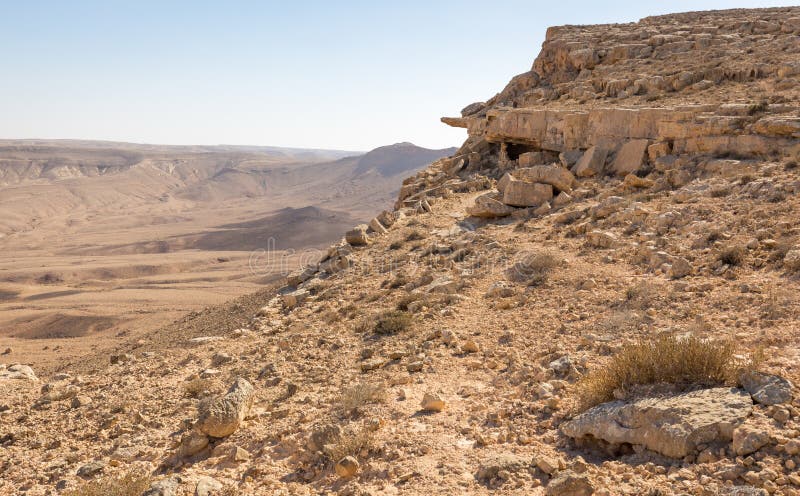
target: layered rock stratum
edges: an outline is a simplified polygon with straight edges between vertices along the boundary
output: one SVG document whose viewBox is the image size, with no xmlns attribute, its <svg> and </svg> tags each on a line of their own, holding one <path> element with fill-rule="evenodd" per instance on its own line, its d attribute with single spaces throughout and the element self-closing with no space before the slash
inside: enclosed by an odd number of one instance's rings
<svg viewBox="0 0 800 496">
<path fill-rule="evenodd" d="M 0 492 L 48 495 L 134 474 L 150 494 L 412 494 L 669 495 L 800 494 L 800 402 L 797 397 L 799 237 L 800 7 L 689 13 L 647 18 L 632 24 L 552 27 L 531 71 L 514 78 L 500 94 L 443 121 L 467 129 L 469 138 L 454 155 L 405 180 L 396 207 L 349 231 L 340 242 L 287 277 L 286 284 L 194 315 L 98 360 L 41 378 L 17 366 L 0 375 Z M 652 392 L 614 390 L 615 401 L 578 411 L 574 384 L 602 367 L 625 344 L 666 336 L 732 341 L 742 359 L 761 350 L 763 370 L 721 387 L 660 385 Z M 237 403 L 223 432 L 202 431 L 209 406 Z M 231 312 L 249 317 L 245 326 L 228 323 Z M 246 389 L 246 402 L 230 397 Z"/>
</svg>

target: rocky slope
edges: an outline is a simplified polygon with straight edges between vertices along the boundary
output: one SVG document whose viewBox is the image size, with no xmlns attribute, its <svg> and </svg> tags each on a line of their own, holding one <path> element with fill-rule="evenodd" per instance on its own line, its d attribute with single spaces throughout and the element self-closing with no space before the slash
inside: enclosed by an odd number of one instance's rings
<svg viewBox="0 0 800 496">
<path fill-rule="evenodd" d="M 187 317 L 166 332 L 157 332 L 109 357 L 38 379 L 23 366 L 6 367 L 0 377 L 6 392 L 0 407 L 0 491 L 51 494 L 94 480 L 134 488 L 124 494 L 332 494 L 386 494 L 703 495 L 800 494 L 800 412 L 797 328 L 800 200 L 798 70 L 800 7 L 682 14 L 645 19 L 635 24 L 552 28 L 534 67 L 495 97 L 444 121 L 468 128 L 469 138 L 459 151 L 404 182 L 396 208 L 349 232 L 321 258 L 287 277 L 287 286 Z M 731 342 L 736 362 L 763 353 L 763 363 L 727 384 L 660 384 L 654 391 L 618 390 L 614 400 L 583 411 L 577 407 L 577 384 L 608 365 L 627 344 L 661 339 L 666 343 Z"/>
</svg>

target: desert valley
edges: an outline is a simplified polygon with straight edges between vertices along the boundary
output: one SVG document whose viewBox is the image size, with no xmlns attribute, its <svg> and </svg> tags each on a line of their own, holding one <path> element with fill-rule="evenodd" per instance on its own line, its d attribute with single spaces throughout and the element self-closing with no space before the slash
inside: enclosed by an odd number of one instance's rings
<svg viewBox="0 0 800 496">
<path fill-rule="evenodd" d="M 162 327 L 189 313 L 268 286 L 310 257 L 314 258 L 349 227 L 392 205 L 404 177 L 454 150 L 427 150 L 402 142 L 365 153 L 249 147 L 176 147 L 100 142 L 0 141 L 0 209 L 3 213 L 0 242 L 4 255 L 0 268 L 0 349 L 11 349 L 8 359 L 21 358 L 35 366 L 58 368 L 89 353 L 109 349 L 122 340 Z"/>
<path fill-rule="evenodd" d="M 800 6 L 675 13 L 627 23 L 551 26 L 532 65 L 493 96 L 440 119 L 467 134 L 460 148 L 432 150 L 401 142 L 367 152 L 232 146 L 161 146 L 103 142 L 28 140 L 0 141 L 0 478 L 0 494 L 96 496 L 527 494 L 547 496 L 800 495 L 800 107 Z"/>
</svg>

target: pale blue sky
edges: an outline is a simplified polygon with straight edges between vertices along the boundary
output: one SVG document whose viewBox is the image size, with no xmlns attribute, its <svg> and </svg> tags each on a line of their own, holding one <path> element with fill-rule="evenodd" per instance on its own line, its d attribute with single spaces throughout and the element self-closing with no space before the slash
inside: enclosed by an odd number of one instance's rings
<svg viewBox="0 0 800 496">
<path fill-rule="evenodd" d="M 464 105 L 491 97 L 514 75 L 528 70 L 540 47 L 547 25 L 635 21 L 647 15 L 690 10 L 791 5 L 780 1 L 672 1 L 668 2 L 467 0 L 382 2 L 376 1 L 226 1 L 70 1 L 0 0 L 0 138 L 78 138 L 173 144 L 247 144 L 364 150 L 404 140 L 435 148 L 460 144 L 465 137 L 462 130 L 450 129 L 437 121 L 441 115 L 456 115 Z"/>
</svg>

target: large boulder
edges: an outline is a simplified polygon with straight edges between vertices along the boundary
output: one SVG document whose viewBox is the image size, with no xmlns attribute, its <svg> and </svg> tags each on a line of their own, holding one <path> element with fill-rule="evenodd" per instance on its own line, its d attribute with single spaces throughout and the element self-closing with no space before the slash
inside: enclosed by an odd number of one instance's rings
<svg viewBox="0 0 800 496">
<path fill-rule="evenodd" d="M 608 151 L 605 147 L 597 146 L 593 146 L 587 150 L 574 166 L 573 171 L 577 177 L 590 177 L 602 173 L 608 155 Z"/>
<path fill-rule="evenodd" d="M 201 404 L 199 417 L 196 426 L 198 430 L 211 437 L 220 438 L 228 436 L 235 432 L 248 413 L 251 405 L 254 391 L 253 387 L 246 379 L 238 378 L 225 395 L 216 398 L 206 403 Z"/>
<path fill-rule="evenodd" d="M 381 224 L 381 223 L 377 217 L 372 219 L 369 223 L 369 228 L 374 232 L 378 234 L 384 234 L 388 232 L 385 226 Z"/>
<path fill-rule="evenodd" d="M 640 169 L 645 159 L 649 142 L 648 140 L 642 139 L 640 140 L 632 140 L 622 145 L 615 158 L 612 165 L 612 171 L 617 175 L 622 177 L 634 173 Z"/>
<path fill-rule="evenodd" d="M 773 405 L 792 401 L 792 384 L 786 379 L 779 376 L 753 371 L 749 371 L 741 374 L 740 381 L 745 390 L 749 393 L 756 402 L 766 405 Z"/>
<path fill-rule="evenodd" d="M 633 402 L 613 401 L 593 407 L 562 426 L 562 431 L 568 436 L 576 439 L 595 438 L 615 445 L 624 444 L 640 445 L 668 457 L 681 458 L 693 453 L 699 445 L 719 441 L 731 441 L 734 429 L 751 414 L 753 403 L 750 395 L 741 389 L 731 388 L 713 388 L 678 394 L 665 397 L 641 399 Z"/>
<path fill-rule="evenodd" d="M 362 224 L 355 227 L 351 230 L 346 232 L 345 236 L 346 242 L 353 246 L 360 246 L 367 245 L 369 240 L 367 233 L 368 227 L 366 224 Z"/>
<path fill-rule="evenodd" d="M 0 363 L 0 379 L 14 379 L 32 381 L 37 381 L 38 379 L 32 368 L 26 365 L 18 364 L 14 364 L 7 367 Z"/>
<path fill-rule="evenodd" d="M 567 192 L 571 191 L 576 180 L 573 174 L 566 168 L 556 165 L 536 165 L 538 166 L 516 169 L 514 172 L 514 177 L 519 180 L 534 183 L 541 183 L 548 184 L 560 191 Z"/>
<path fill-rule="evenodd" d="M 511 174 L 507 173 L 505 173 L 497 183 L 497 190 L 501 193 L 505 192 L 505 188 L 509 182 L 515 179 Z"/>
<path fill-rule="evenodd" d="M 505 217 L 511 215 L 514 209 L 502 203 L 495 198 L 496 193 L 487 193 L 476 198 L 473 206 L 467 208 L 467 212 L 470 216 L 484 218 L 490 218 Z"/>
<path fill-rule="evenodd" d="M 318 271 L 318 267 L 314 265 L 315 266 L 307 266 L 297 270 L 291 273 L 287 276 L 287 285 L 295 287 L 312 278 Z"/>
<path fill-rule="evenodd" d="M 507 205 L 519 207 L 529 207 L 538 206 L 553 199 L 553 188 L 550 184 L 534 183 L 512 179 L 506 185 L 504 189 L 502 202 Z"/>
</svg>

